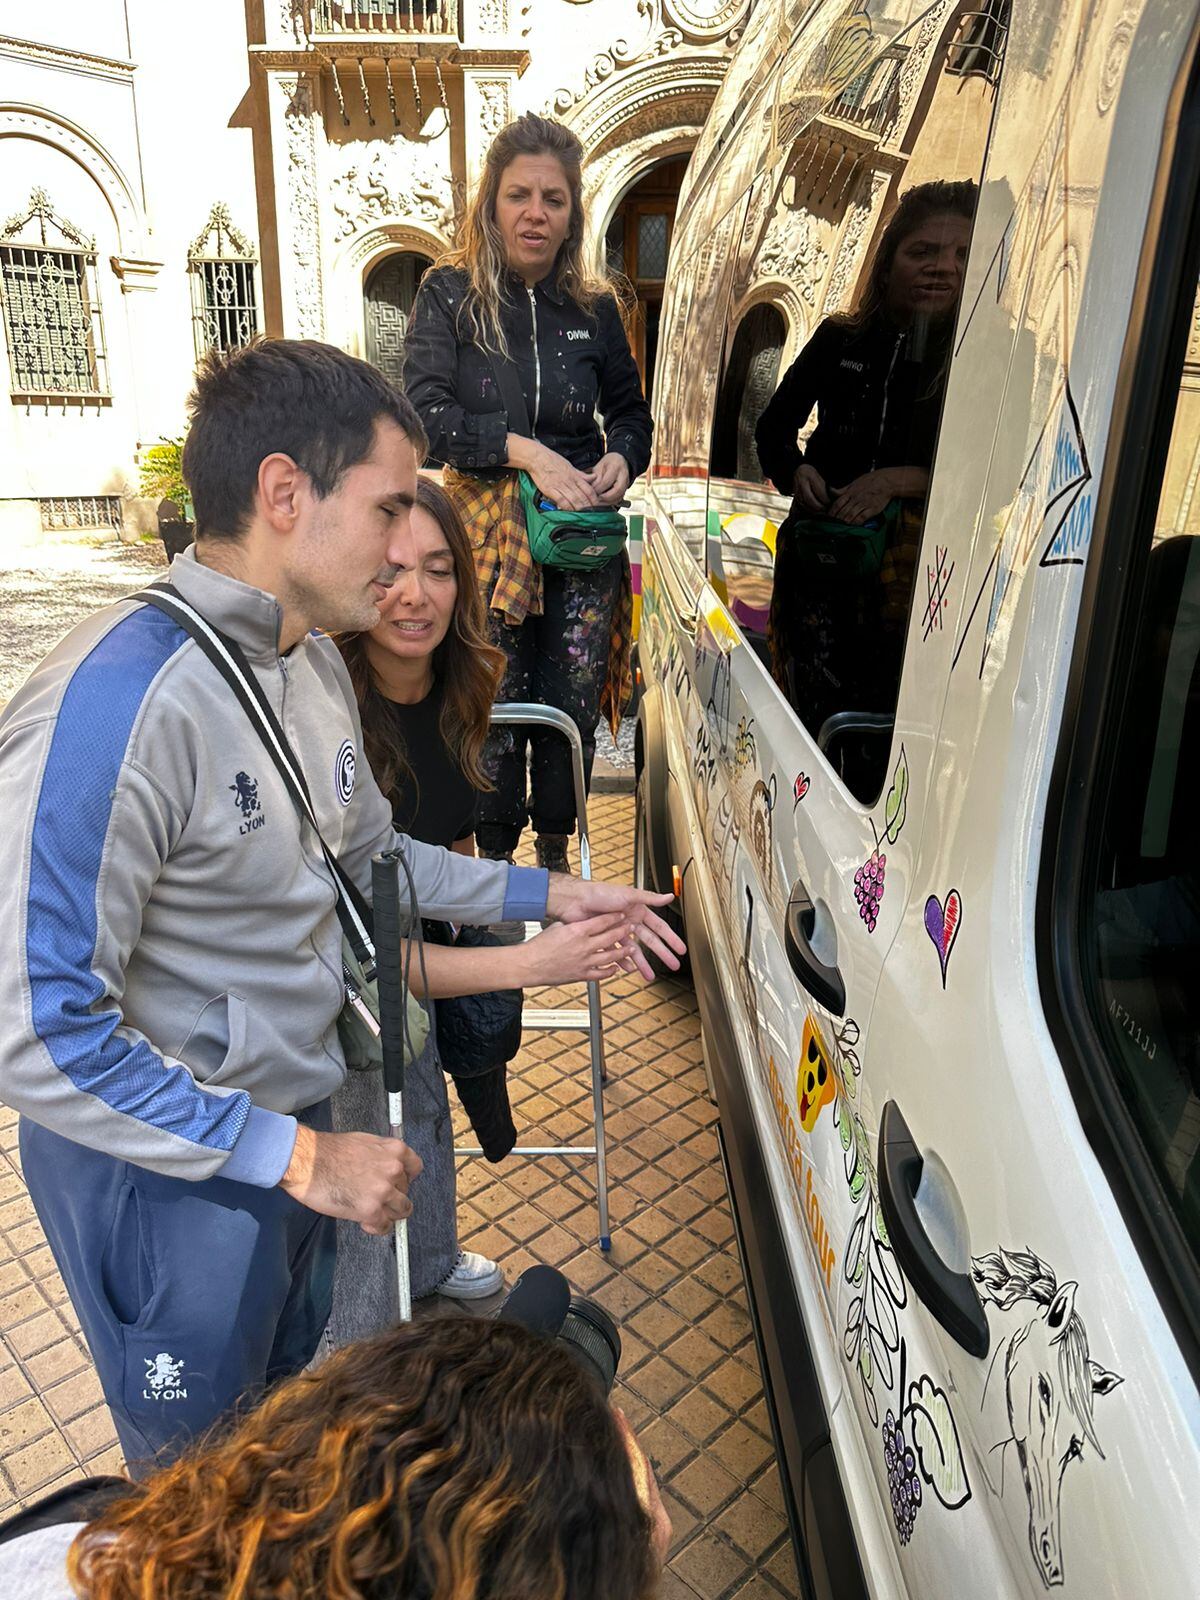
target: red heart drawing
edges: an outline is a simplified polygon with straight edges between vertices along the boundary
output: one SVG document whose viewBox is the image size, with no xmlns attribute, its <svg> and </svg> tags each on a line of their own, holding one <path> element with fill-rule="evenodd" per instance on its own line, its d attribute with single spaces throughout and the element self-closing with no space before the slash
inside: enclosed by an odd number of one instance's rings
<svg viewBox="0 0 1200 1600">
<path fill-rule="evenodd" d="M 957 889 L 953 889 L 947 894 L 944 905 L 933 894 L 927 899 L 924 912 L 924 922 L 925 928 L 939 955 L 943 985 L 945 989 L 949 957 L 961 925 L 962 909 L 961 897 Z"/>
<path fill-rule="evenodd" d="M 800 772 L 795 779 L 793 791 L 795 804 L 798 805 L 808 791 L 810 784 L 810 779 L 805 773 Z"/>
</svg>

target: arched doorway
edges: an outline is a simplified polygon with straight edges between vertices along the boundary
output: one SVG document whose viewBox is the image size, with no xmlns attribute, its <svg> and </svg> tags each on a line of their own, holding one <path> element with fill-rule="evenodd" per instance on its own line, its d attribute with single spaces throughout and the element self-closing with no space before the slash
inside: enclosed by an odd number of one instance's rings
<svg viewBox="0 0 1200 1600">
<path fill-rule="evenodd" d="M 637 301 L 626 317 L 627 330 L 647 398 L 651 399 L 668 255 L 680 187 L 687 164 L 686 157 L 665 161 L 647 171 L 620 200 L 604 238 L 609 269 L 627 277 Z"/>
<path fill-rule="evenodd" d="M 431 261 L 427 256 L 414 252 L 406 251 L 391 254 L 376 265 L 366 279 L 363 290 L 366 358 L 398 386 L 402 383 L 405 342 L 408 324 L 418 286 Z"/>
<path fill-rule="evenodd" d="M 755 483 L 762 480 L 754 439 L 755 425 L 775 391 L 787 331 L 784 317 L 777 307 L 766 302 L 752 306 L 739 321 L 729 352 L 715 416 L 710 471 L 714 476 Z"/>
</svg>

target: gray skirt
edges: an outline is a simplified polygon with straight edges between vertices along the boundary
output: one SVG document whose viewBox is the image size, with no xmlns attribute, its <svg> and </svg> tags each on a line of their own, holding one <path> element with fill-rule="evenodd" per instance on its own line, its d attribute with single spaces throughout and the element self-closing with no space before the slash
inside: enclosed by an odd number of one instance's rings
<svg viewBox="0 0 1200 1600">
<path fill-rule="evenodd" d="M 458 1253 L 455 1158 L 452 1119 L 445 1078 L 432 1031 L 424 1049 L 408 1071 L 403 1101 L 405 1142 L 423 1159 L 423 1171 L 409 1189 L 414 1210 L 407 1227 L 412 1298 L 431 1294 L 455 1267 Z M 336 1348 L 396 1325 L 399 1316 L 394 1236 L 368 1236 L 355 1222 L 337 1221 L 337 1253 L 332 1311 L 327 1330 L 327 1347 Z M 349 1073 L 343 1086 L 332 1097 L 334 1131 L 389 1134 L 387 1099 L 380 1073 Z"/>
</svg>

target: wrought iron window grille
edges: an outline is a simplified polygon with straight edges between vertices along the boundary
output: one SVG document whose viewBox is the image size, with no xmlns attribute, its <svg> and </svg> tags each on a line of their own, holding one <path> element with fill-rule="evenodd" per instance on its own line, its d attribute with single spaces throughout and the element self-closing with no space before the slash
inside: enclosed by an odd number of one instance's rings
<svg viewBox="0 0 1200 1600">
<path fill-rule="evenodd" d="M 954 37 L 947 46 L 945 68 L 947 74 L 965 78 L 974 76 L 981 77 L 994 89 L 998 83 L 1002 69 L 1011 11 L 1011 0 L 989 0 L 983 9 L 962 13 Z"/>
<path fill-rule="evenodd" d="M 120 533 L 123 526 L 123 512 L 121 496 L 54 496 L 39 498 L 38 502 L 42 531 L 109 530 Z"/>
<path fill-rule="evenodd" d="M 14 402 L 106 400 L 109 391 L 98 283 L 95 242 L 55 212 L 46 191 L 35 187 L 25 210 L 10 216 L 0 230 L 0 291 Z"/>
<path fill-rule="evenodd" d="M 257 261 L 251 242 L 235 227 L 226 204 L 214 204 L 204 228 L 193 242 L 188 255 L 191 283 L 195 350 L 197 361 L 211 350 L 226 351 L 246 346 L 259 330 Z"/>
</svg>

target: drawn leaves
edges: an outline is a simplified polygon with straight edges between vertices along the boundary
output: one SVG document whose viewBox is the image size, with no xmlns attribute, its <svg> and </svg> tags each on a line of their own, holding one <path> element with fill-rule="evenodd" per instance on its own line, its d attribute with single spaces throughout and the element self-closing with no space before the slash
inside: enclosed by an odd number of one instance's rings
<svg viewBox="0 0 1200 1600">
<path fill-rule="evenodd" d="M 927 1374 L 910 1385 L 907 1411 L 911 1421 L 914 1447 L 922 1476 L 946 1509 L 958 1509 L 972 1497 L 957 1427 L 946 1395 Z"/>
<path fill-rule="evenodd" d="M 884 818 L 885 825 L 884 836 L 887 842 L 894 845 L 905 822 L 909 787 L 909 771 L 905 749 L 902 745 L 891 785 L 886 796 Z"/>
<path fill-rule="evenodd" d="M 852 1226 L 844 1257 L 843 1274 L 857 1291 L 849 1304 L 843 1338 L 843 1351 L 848 1362 L 858 1370 L 865 1405 L 873 1426 L 878 1426 L 878 1407 L 873 1382 L 877 1373 L 889 1390 L 895 1383 L 893 1358 L 901 1344 L 897 1313 L 907 1302 L 906 1288 L 889 1246 L 876 1232 L 877 1205 L 872 1191 Z"/>
</svg>

